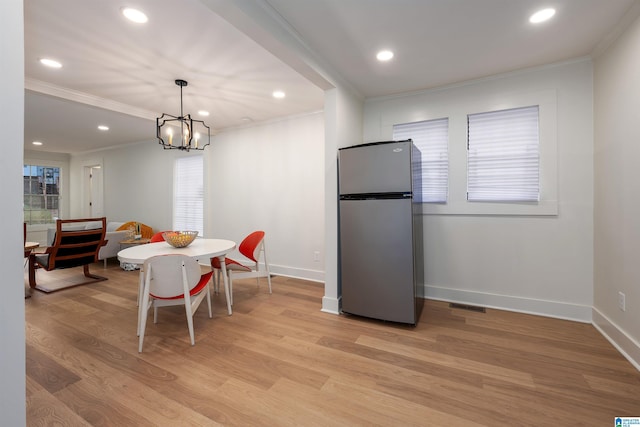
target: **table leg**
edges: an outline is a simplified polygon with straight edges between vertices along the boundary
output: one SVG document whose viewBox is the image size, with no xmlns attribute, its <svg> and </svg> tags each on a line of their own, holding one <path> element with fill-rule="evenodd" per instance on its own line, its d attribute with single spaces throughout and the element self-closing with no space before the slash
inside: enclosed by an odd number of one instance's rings
<svg viewBox="0 0 640 427">
<path fill-rule="evenodd" d="M 228 277 L 226 267 L 225 258 L 225 254 L 218 257 L 220 262 L 222 275 L 223 279 L 226 299 L 228 311 L 228 315 L 232 315 L 231 300 Z"/>
<path fill-rule="evenodd" d="M 140 323 L 142 315 L 142 299 L 144 283 L 144 272 L 142 267 L 140 268 L 139 279 L 139 287 L 137 300 L 138 310 L 137 332 L 137 336 L 141 335 L 140 334 Z"/>
</svg>

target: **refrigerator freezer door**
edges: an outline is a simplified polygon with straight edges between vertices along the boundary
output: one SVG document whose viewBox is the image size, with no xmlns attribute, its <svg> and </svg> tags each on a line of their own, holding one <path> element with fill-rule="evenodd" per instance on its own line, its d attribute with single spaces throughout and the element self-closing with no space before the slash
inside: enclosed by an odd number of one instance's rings
<svg viewBox="0 0 640 427">
<path fill-rule="evenodd" d="M 350 194 L 397 192 L 412 192 L 411 161 L 411 155 L 412 145 L 410 141 L 402 141 L 400 142 L 389 142 L 356 146 L 344 148 L 339 151 L 339 163 L 340 195 Z"/>
<path fill-rule="evenodd" d="M 414 281 L 412 227 L 411 223 L 412 207 L 411 200 L 340 200 L 340 247 L 342 291 L 342 310 L 345 312 L 377 319 L 414 324 L 416 320 L 415 282 Z"/>
</svg>

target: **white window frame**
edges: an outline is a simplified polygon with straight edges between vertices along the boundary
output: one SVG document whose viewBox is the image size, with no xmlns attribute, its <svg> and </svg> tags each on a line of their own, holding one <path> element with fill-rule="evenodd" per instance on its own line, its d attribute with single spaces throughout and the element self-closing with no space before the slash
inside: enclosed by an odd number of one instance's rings
<svg viewBox="0 0 640 427">
<path fill-rule="evenodd" d="M 204 155 L 193 155 L 191 156 L 179 157 L 175 159 L 174 166 L 173 207 L 173 230 L 185 231 L 187 230 L 198 231 L 200 238 L 204 233 Z"/>
<path fill-rule="evenodd" d="M 557 94 L 555 89 L 544 89 L 532 91 L 507 92 L 485 96 L 478 96 L 461 98 L 454 96 L 451 102 L 447 96 L 440 97 L 432 96 L 428 103 L 420 104 L 420 94 L 414 102 L 410 97 L 404 97 L 396 102 L 393 109 L 389 109 L 380 119 L 380 133 L 365 140 L 373 141 L 392 137 L 394 124 L 413 122 L 445 117 L 449 117 L 449 193 L 447 203 L 425 203 L 421 206 L 424 215 L 477 215 L 498 216 L 502 215 L 517 216 L 558 216 L 557 125 Z M 471 202 L 467 200 L 467 115 L 473 113 L 518 108 L 533 105 L 539 105 L 540 171 L 540 202 Z"/>
<path fill-rule="evenodd" d="M 467 200 L 474 202 L 538 202 L 540 195 L 539 164 L 539 105 L 467 114 Z"/>
<path fill-rule="evenodd" d="M 422 175 L 422 203 L 446 203 L 448 199 L 449 154 L 449 118 L 445 118 L 398 124 L 393 126 L 393 140 L 400 140 L 412 139 L 414 144 L 421 153 Z"/>
<path fill-rule="evenodd" d="M 34 165 L 48 167 L 55 167 L 60 169 L 60 184 L 58 200 L 59 212 L 59 218 L 65 218 L 68 214 L 68 208 L 65 203 L 68 190 L 67 184 L 68 182 L 68 164 L 64 162 L 25 157 L 23 160 L 23 165 Z M 53 222 L 52 223 L 27 225 L 28 232 L 36 232 L 46 230 L 56 223 Z"/>
</svg>

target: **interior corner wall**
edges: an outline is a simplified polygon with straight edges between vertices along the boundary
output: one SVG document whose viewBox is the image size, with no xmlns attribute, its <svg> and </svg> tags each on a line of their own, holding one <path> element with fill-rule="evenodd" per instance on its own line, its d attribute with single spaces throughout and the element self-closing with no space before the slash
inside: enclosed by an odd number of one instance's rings
<svg viewBox="0 0 640 427">
<path fill-rule="evenodd" d="M 265 230 L 269 264 L 273 273 L 318 281 L 324 281 L 324 115 L 320 112 L 285 118 L 248 127 L 227 130 L 214 136 L 210 146 L 203 151 L 186 154 L 177 150 L 164 150 L 154 141 L 141 142 L 124 147 L 72 155 L 70 163 L 71 174 L 71 215 L 81 216 L 82 165 L 101 164 L 103 168 L 104 196 L 104 210 L 108 221 L 140 221 L 156 230 L 172 229 L 173 189 L 173 164 L 178 156 L 203 154 L 205 162 L 205 236 L 230 239 L 239 243 L 248 233 L 257 229 Z"/>
<path fill-rule="evenodd" d="M 0 416 L 2 425 L 20 427 L 26 424 L 26 413 L 25 392 L 26 388 L 25 361 L 25 310 L 24 287 L 18 285 L 23 277 L 23 261 L 19 256 L 21 252 L 15 250 L 23 239 L 22 231 L 23 179 L 22 167 L 24 138 L 24 59 L 23 0 L 0 1 L 0 16 L 4 17 L 0 30 L 0 54 L 2 61 L 0 68 L 0 113 L 6 125 L 3 131 L 3 152 L 0 158 L 0 179 L 2 183 L 3 219 L 0 223 L 0 233 L 2 237 L 3 253 L 0 259 L 0 267 L 3 277 L 3 289 L 0 301 L 0 342 L 2 346 L 0 353 Z"/>
<path fill-rule="evenodd" d="M 594 253 L 594 323 L 640 370 L 640 265 L 638 261 L 640 253 L 640 169 L 637 164 L 640 157 L 640 129 L 638 125 L 640 105 L 640 19 L 636 19 L 607 50 L 596 58 L 594 76 L 594 115 L 595 141 L 594 164 L 595 168 Z M 625 304 L 624 311 L 619 305 L 620 293 L 624 294 Z"/>
<path fill-rule="evenodd" d="M 385 119 L 392 115 L 400 123 L 456 115 L 455 133 L 450 130 L 450 149 L 466 149 L 466 114 L 480 112 L 472 110 L 479 100 L 492 100 L 497 105 L 517 94 L 553 90 L 556 95 L 557 111 L 556 142 L 558 214 L 553 216 L 446 214 L 424 215 L 425 296 L 432 298 L 581 321 L 590 323 L 593 300 L 593 133 L 592 129 L 593 85 L 592 63 L 588 58 L 572 62 L 517 72 L 424 92 L 368 100 L 365 104 L 364 127 L 365 141 L 383 140 L 392 138 L 392 126 L 384 126 Z M 456 179 L 466 180 L 466 165 L 456 165 Z"/>
<path fill-rule="evenodd" d="M 274 274 L 320 281 L 324 281 L 325 248 L 324 243 L 324 116 L 322 111 L 274 120 L 245 127 L 226 130 L 216 135 L 206 152 L 210 163 L 208 180 L 210 184 L 209 195 L 206 208 L 208 219 L 205 223 L 205 233 L 212 236 L 233 240 L 239 244 L 244 237 L 254 230 L 264 230 L 270 271 Z"/>
<path fill-rule="evenodd" d="M 338 85 L 338 87 L 325 91 L 325 126 L 326 136 L 324 145 L 325 155 L 324 175 L 325 189 L 325 234 L 326 256 L 325 292 L 322 302 L 322 311 L 339 315 L 341 307 L 341 287 L 339 276 L 338 205 L 338 170 L 337 157 L 339 148 L 358 144 L 362 142 L 363 102 L 348 89 Z"/>
</svg>

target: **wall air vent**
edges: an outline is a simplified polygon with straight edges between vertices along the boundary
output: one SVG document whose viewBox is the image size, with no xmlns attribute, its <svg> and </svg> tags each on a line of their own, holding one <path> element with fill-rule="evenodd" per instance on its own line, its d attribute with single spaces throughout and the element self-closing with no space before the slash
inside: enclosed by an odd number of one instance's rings
<svg viewBox="0 0 640 427">
<path fill-rule="evenodd" d="M 483 307 L 456 303 L 450 303 L 449 306 L 450 308 L 461 309 L 471 311 L 485 313 L 487 308 Z"/>
</svg>

